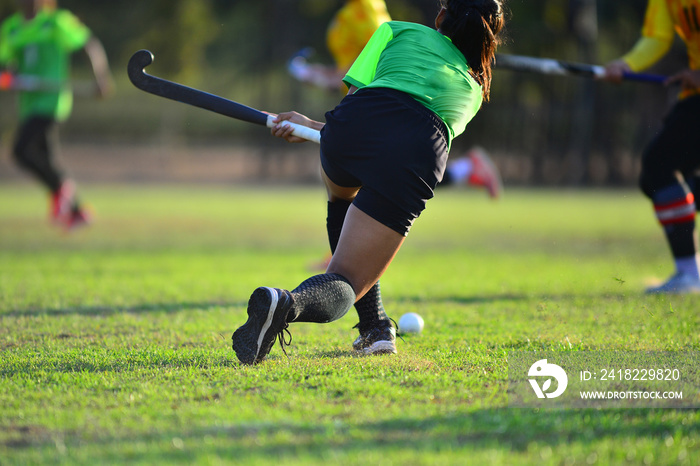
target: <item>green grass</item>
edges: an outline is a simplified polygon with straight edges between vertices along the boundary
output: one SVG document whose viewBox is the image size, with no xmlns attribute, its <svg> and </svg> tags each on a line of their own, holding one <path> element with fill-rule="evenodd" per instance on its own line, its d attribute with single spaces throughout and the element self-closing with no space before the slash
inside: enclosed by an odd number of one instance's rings
<svg viewBox="0 0 700 466">
<path fill-rule="evenodd" d="M 700 413 L 687 409 L 544 410 L 507 408 L 507 352 L 513 349 L 582 350 L 699 350 L 700 297 L 650 297 L 641 293 L 650 279 L 663 279 L 673 271 L 669 255 L 648 203 L 635 191 L 509 190 L 501 201 L 493 204 L 480 192 L 453 189 L 440 192 L 413 229 L 402 251 L 382 280 L 385 308 L 396 319 L 405 312 L 419 312 L 427 322 L 424 333 L 398 342 L 399 354 L 392 357 L 359 357 L 351 352 L 355 312 L 327 325 L 295 324 L 288 358 L 275 346 L 267 362 L 255 367 L 240 367 L 230 347 L 230 335 L 245 319 L 245 305 L 252 289 L 261 285 L 292 288 L 312 273 L 307 267 L 325 255 L 325 200 L 321 187 L 264 189 L 206 186 L 84 186 L 82 192 L 98 213 L 94 227 L 65 236 L 46 224 L 44 195 L 31 183 L 0 186 L 0 464 L 50 463 L 321 464 L 697 464 L 700 453 Z"/>
</svg>

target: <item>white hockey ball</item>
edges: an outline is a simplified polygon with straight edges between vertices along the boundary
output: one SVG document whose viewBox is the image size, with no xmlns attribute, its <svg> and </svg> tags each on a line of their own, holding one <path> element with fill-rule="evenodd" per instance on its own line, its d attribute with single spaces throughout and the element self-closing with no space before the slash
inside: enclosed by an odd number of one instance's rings
<svg viewBox="0 0 700 466">
<path fill-rule="evenodd" d="M 424 326 L 424 320 L 419 314 L 411 312 L 412 313 L 407 313 L 401 316 L 398 323 L 398 329 L 400 333 L 419 333 L 423 330 Z"/>
</svg>

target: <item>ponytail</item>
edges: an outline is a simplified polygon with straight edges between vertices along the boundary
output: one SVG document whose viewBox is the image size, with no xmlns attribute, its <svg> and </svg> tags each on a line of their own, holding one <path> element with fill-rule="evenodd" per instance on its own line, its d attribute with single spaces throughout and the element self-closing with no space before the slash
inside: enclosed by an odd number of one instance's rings
<svg viewBox="0 0 700 466">
<path fill-rule="evenodd" d="M 473 77 L 481 86 L 484 100 L 488 101 L 490 93 L 491 75 L 491 68 L 497 47 L 500 42 L 497 36 L 503 28 L 504 22 L 501 0 L 442 0 L 441 2 L 446 12 L 440 27 L 440 31 L 449 38 L 465 57 Z"/>
</svg>

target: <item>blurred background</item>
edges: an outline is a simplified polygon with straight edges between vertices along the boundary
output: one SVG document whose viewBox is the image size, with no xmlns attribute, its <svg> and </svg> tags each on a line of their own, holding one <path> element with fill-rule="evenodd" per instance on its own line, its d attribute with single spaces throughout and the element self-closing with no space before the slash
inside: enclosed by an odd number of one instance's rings
<svg viewBox="0 0 700 466">
<path fill-rule="evenodd" d="M 61 156 L 68 171 L 81 182 L 261 182 L 265 181 L 318 182 L 317 146 L 310 143 L 292 146 L 270 137 L 267 130 L 143 93 L 129 84 L 125 65 L 133 52 L 144 48 L 152 51 L 156 59 L 147 72 L 272 112 L 295 109 L 319 120 L 343 95 L 300 84 L 287 73 L 287 60 L 303 47 L 314 48 L 313 62 L 333 63 L 325 44 L 326 28 L 343 1 L 339 0 L 153 0 L 147 2 L 60 0 L 58 6 L 69 9 L 81 19 L 105 45 L 116 83 L 116 94 L 104 102 L 77 95 L 71 119 L 60 126 Z M 586 186 L 635 186 L 641 150 L 657 128 L 678 90 L 650 84 L 628 83 L 617 86 L 580 78 L 547 76 L 496 69 L 490 100 L 453 145 L 453 156 L 477 144 L 487 149 L 501 170 L 506 185 Z M 506 43 L 499 52 L 603 65 L 629 50 L 640 35 L 646 0 L 510 0 Z M 27 180 L 10 161 L 10 148 L 16 123 L 13 94 L 0 92 L 0 180 Z M 438 0 L 386 0 L 392 18 L 432 25 L 438 6 Z M 670 74 L 686 65 L 685 50 L 680 43 L 650 72 Z M 74 80 L 87 80 L 91 76 L 85 56 L 74 55 Z M 0 20 L 15 11 L 15 0 L 0 0 Z"/>
</svg>

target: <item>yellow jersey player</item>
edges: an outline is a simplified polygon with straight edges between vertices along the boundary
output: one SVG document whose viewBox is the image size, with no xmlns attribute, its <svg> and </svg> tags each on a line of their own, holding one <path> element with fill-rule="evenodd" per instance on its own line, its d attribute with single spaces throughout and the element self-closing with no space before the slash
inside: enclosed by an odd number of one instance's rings
<svg viewBox="0 0 700 466">
<path fill-rule="evenodd" d="M 700 194 L 700 181 L 694 174 L 700 166 L 700 134 L 697 130 L 700 124 L 700 0 L 649 0 L 647 8 L 641 37 L 628 54 L 606 65 L 605 81 L 619 82 L 624 71 L 636 72 L 648 68 L 665 55 L 670 48 L 677 33 L 686 44 L 689 67 L 667 79 L 667 84 L 680 83 L 681 89 L 678 101 L 664 120 L 660 130 L 648 145 L 643 153 L 640 186 L 644 194 L 652 201 L 657 219 L 663 229 L 675 261 L 675 274 L 663 284 L 647 289 L 648 293 L 700 293 L 700 278 L 696 221 L 697 199 Z"/>
<path fill-rule="evenodd" d="M 384 0 L 348 0 L 343 8 L 337 12 L 329 27 L 327 34 L 327 46 L 333 57 L 337 68 L 344 76 L 379 26 L 384 23 L 391 20 Z"/>
<path fill-rule="evenodd" d="M 378 27 L 383 23 L 391 20 L 384 0 L 347 0 L 342 8 L 336 13 L 329 26 L 327 33 L 327 47 L 335 62 L 334 66 L 307 63 L 304 51 L 289 61 L 289 72 L 300 81 L 310 83 L 331 90 L 340 90 L 344 88 L 342 80 L 348 70 Z"/>
</svg>

